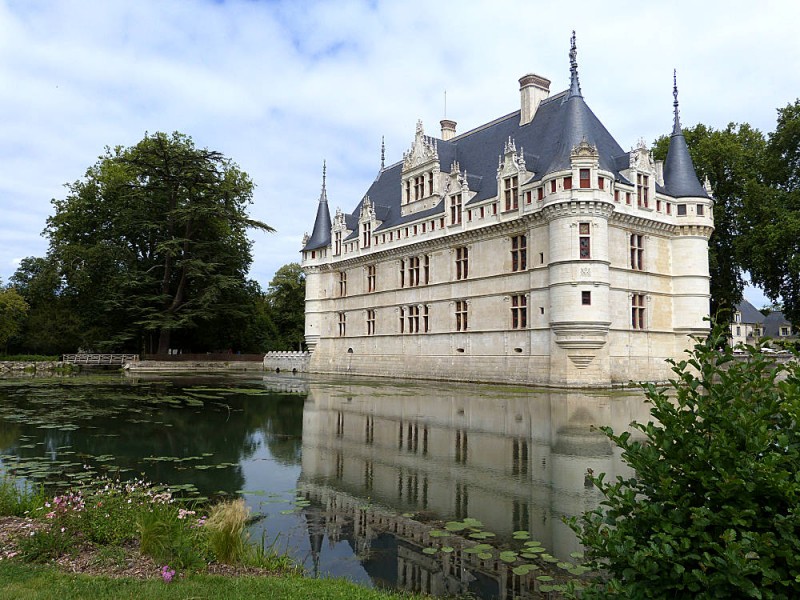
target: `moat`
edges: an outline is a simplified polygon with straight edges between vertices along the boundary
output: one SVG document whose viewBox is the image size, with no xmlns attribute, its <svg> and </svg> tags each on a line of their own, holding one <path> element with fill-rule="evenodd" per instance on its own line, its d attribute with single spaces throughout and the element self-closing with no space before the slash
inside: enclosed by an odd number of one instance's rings
<svg viewBox="0 0 800 600">
<path fill-rule="evenodd" d="M 533 576 L 515 575 L 510 563 L 461 550 L 480 541 L 499 549 L 517 548 L 523 539 L 538 541 L 555 563 L 567 564 L 581 547 L 563 519 L 597 506 L 599 495 L 586 478 L 587 468 L 612 478 L 629 473 L 598 425 L 624 430 L 632 420 L 647 421 L 649 414 L 641 393 L 538 390 L 530 388 L 269 374 L 230 376 L 128 376 L 116 374 L 55 378 L 0 379 L 0 470 L 60 487 L 104 473 L 124 479 L 142 476 L 171 486 L 180 493 L 212 498 L 242 495 L 258 518 L 250 535 L 292 555 L 311 575 L 347 577 L 362 584 L 405 589 L 443 595 L 470 592 L 482 598 L 508 597 L 534 590 Z M 453 525 L 466 519 L 481 522 L 477 537 Z"/>
</svg>

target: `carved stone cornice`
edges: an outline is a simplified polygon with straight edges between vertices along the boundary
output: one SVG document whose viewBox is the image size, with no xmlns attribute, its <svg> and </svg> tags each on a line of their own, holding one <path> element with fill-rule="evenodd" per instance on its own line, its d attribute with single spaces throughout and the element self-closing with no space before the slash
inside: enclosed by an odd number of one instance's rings
<svg viewBox="0 0 800 600">
<path fill-rule="evenodd" d="M 608 201 L 602 200 L 582 200 L 568 199 L 570 200 L 557 201 L 550 204 L 546 204 L 542 207 L 541 212 L 545 219 L 549 220 L 571 216 L 596 216 L 607 218 L 614 212 L 614 205 Z"/>
<path fill-rule="evenodd" d="M 703 237 L 709 239 L 714 230 L 713 226 L 693 224 L 687 224 L 685 225 L 679 225 L 676 232 L 678 236 L 695 237 Z"/>
<path fill-rule="evenodd" d="M 657 234 L 659 233 L 673 235 L 677 234 L 677 226 L 672 223 L 668 223 L 652 219 L 645 216 L 614 211 L 611 217 L 611 221 L 625 227 L 631 227 L 645 232 Z"/>
<path fill-rule="evenodd" d="M 525 214 L 516 219 L 500 222 L 470 230 L 448 233 L 436 237 L 402 245 L 394 245 L 388 248 L 359 255 L 328 263 L 328 270 L 338 270 L 391 259 L 428 253 L 458 245 L 465 245 L 477 241 L 516 233 L 523 234 L 529 226 L 543 220 L 541 212 Z"/>
</svg>

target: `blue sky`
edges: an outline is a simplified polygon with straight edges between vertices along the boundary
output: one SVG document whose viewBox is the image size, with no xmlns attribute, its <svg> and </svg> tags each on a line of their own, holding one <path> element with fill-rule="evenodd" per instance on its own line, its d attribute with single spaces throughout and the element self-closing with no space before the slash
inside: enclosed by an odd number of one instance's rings
<svg viewBox="0 0 800 600">
<path fill-rule="evenodd" d="M 417 119 L 422 119 L 428 132 L 437 133 L 447 90 L 447 114 L 462 132 L 519 108 L 518 78 L 531 71 L 551 79 L 553 93 L 568 87 L 570 30 L 577 30 L 579 71 L 583 93 L 589 105 L 625 149 L 671 131 L 673 69 L 677 67 L 683 125 L 701 123 L 720 128 L 731 122 L 747 122 L 767 133 L 774 128 L 776 110 L 800 96 L 800 47 L 793 29 L 800 20 L 800 4 L 794 0 L 754 2 L 553 2 L 502 0 L 489 2 L 377 1 L 284 2 L 185 0 L 0 0 L 0 278 L 6 282 L 22 256 L 43 256 L 48 248 L 41 233 L 52 210 L 50 199 L 64 197 L 64 184 L 80 178 L 107 146 L 136 144 L 147 132 L 178 130 L 193 137 L 198 146 L 219 150 L 248 172 L 257 185 L 250 215 L 277 228 L 274 234 L 256 233 L 251 276 L 265 287 L 279 266 L 298 259 L 303 233 L 312 229 L 324 158 L 328 165 L 328 196 L 331 207 L 352 211 L 380 167 L 380 138 L 385 135 L 387 163 L 397 162 L 412 142 Z M 752 290 L 746 296 L 759 307 L 765 300 Z"/>
</svg>

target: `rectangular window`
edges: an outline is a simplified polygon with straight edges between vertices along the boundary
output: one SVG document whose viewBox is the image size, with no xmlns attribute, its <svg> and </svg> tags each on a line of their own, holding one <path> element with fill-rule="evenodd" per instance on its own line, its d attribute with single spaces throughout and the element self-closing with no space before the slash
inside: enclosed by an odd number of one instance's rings
<svg viewBox="0 0 800 600">
<path fill-rule="evenodd" d="M 405 202 L 407 203 L 411 201 L 411 183 L 410 179 L 405 181 Z"/>
<path fill-rule="evenodd" d="M 408 261 L 409 265 L 408 274 L 408 285 L 412 287 L 418 286 L 420 283 L 420 261 L 419 257 L 411 257 Z"/>
<path fill-rule="evenodd" d="M 591 291 L 582 291 L 581 294 L 581 301 L 582 305 L 591 305 Z"/>
<path fill-rule="evenodd" d="M 568 176 L 563 179 L 563 189 L 566 190 L 571 190 L 572 188 L 572 176 Z"/>
<path fill-rule="evenodd" d="M 485 207 L 481 206 L 483 207 L 480 207 L 480 217 L 481 219 L 485 217 Z"/>
<path fill-rule="evenodd" d="M 619 195 L 619 190 L 615 190 L 614 193 L 614 201 L 618 203 L 619 203 L 620 200 Z"/>
<path fill-rule="evenodd" d="M 523 294 L 511 296 L 511 309 L 512 329 L 525 329 L 527 326 L 527 297 Z"/>
<path fill-rule="evenodd" d="M 703 216 L 704 214 L 704 207 L 702 204 L 698 204 L 697 206 L 696 204 L 696 212 L 697 216 Z"/>
<path fill-rule="evenodd" d="M 630 268 L 636 270 L 643 270 L 644 236 L 639 234 L 631 234 L 630 239 Z"/>
<path fill-rule="evenodd" d="M 525 200 L 526 204 L 531 204 L 532 202 L 532 192 L 531 190 L 527 190 L 525 194 Z"/>
<path fill-rule="evenodd" d="M 498 207 L 498 203 L 493 203 L 492 206 L 492 214 L 495 215 L 497 214 Z"/>
<path fill-rule="evenodd" d="M 523 271 L 527 269 L 527 254 L 526 235 L 519 235 L 511 237 L 511 249 L 512 271 Z"/>
<path fill-rule="evenodd" d="M 518 175 L 504 178 L 504 189 L 505 209 L 506 211 L 513 210 L 518 208 Z"/>
<path fill-rule="evenodd" d="M 347 275 L 345 271 L 339 271 L 339 296 L 344 298 L 347 294 Z"/>
<path fill-rule="evenodd" d="M 346 313 L 342 312 L 337 313 L 338 321 L 338 331 L 339 337 L 346 337 Z"/>
<path fill-rule="evenodd" d="M 419 332 L 420 314 L 420 310 L 419 305 L 411 305 L 407 307 L 407 332 L 411 334 L 417 333 Z"/>
<path fill-rule="evenodd" d="M 780 330 L 780 336 L 783 337 L 788 337 L 790 333 L 789 327 L 781 327 Z"/>
<path fill-rule="evenodd" d="M 425 193 L 425 175 L 421 175 L 414 178 L 414 199 L 418 200 L 423 198 Z"/>
<path fill-rule="evenodd" d="M 375 335 L 375 320 L 376 322 L 375 314 L 376 310 L 367 310 L 366 327 L 367 325 L 367 335 Z"/>
<path fill-rule="evenodd" d="M 686 216 L 687 212 L 687 205 L 685 204 L 678 204 L 677 207 L 677 216 Z"/>
<path fill-rule="evenodd" d="M 426 285 L 430 283 L 430 260 L 428 255 L 423 255 L 423 276 L 422 283 Z"/>
<path fill-rule="evenodd" d="M 555 193 L 556 191 L 556 181 L 555 179 L 550 182 L 550 191 L 551 193 Z"/>
<path fill-rule="evenodd" d="M 341 230 L 334 233 L 334 255 L 340 255 L 342 251 L 342 234 Z"/>
<path fill-rule="evenodd" d="M 579 170 L 580 180 L 580 188 L 586 189 L 591 187 L 591 183 L 590 174 L 591 173 L 590 169 L 583 168 Z"/>
<path fill-rule="evenodd" d="M 582 259 L 587 259 L 591 258 L 590 228 L 590 223 L 579 223 L 579 257 Z"/>
<path fill-rule="evenodd" d="M 632 294 L 631 315 L 631 322 L 632 328 L 640 330 L 645 329 L 645 294 Z"/>
<path fill-rule="evenodd" d="M 462 222 L 462 196 L 460 193 L 454 195 L 450 197 L 450 216 L 451 224 L 458 224 Z"/>
<path fill-rule="evenodd" d="M 400 307 L 399 310 L 399 330 L 402 335 L 405 331 L 405 311 L 404 307 Z"/>
<path fill-rule="evenodd" d="M 429 172 L 428 177 L 428 196 L 432 196 L 434 192 L 434 176 L 433 172 Z"/>
<path fill-rule="evenodd" d="M 405 259 L 401 259 L 399 262 L 400 288 L 405 287 Z"/>
<path fill-rule="evenodd" d="M 662 202 L 660 199 L 656 199 L 656 210 L 657 212 L 661 212 L 662 210 Z"/>
<path fill-rule="evenodd" d="M 376 265 L 367 265 L 367 288 L 368 292 L 376 292 Z"/>
<path fill-rule="evenodd" d="M 626 203 L 627 205 L 631 205 L 631 194 L 630 192 L 626 192 Z"/>
<path fill-rule="evenodd" d="M 460 300 L 455 303 L 456 331 L 466 331 L 468 328 L 468 311 L 467 302 L 464 300 Z"/>
<path fill-rule="evenodd" d="M 370 246 L 371 234 L 371 222 L 366 222 L 363 224 L 362 241 L 362 248 L 366 248 Z"/>
<path fill-rule="evenodd" d="M 603 177 L 599 177 L 598 180 L 598 187 L 600 190 L 604 190 L 605 188 L 605 180 Z"/>
<path fill-rule="evenodd" d="M 671 215 L 671 210 L 672 204 L 668 202 L 666 204 L 666 213 L 667 215 Z"/>
<path fill-rule="evenodd" d="M 537 188 L 537 200 L 543 200 L 544 194 L 544 187 L 541 187 Z"/>
<path fill-rule="evenodd" d="M 637 204 L 639 207 L 648 208 L 649 183 L 649 178 L 647 175 L 637 174 Z"/>
<path fill-rule="evenodd" d="M 427 333 L 430 331 L 429 324 L 429 306 L 424 304 L 423 309 L 423 332 Z"/>
<path fill-rule="evenodd" d="M 467 279 L 469 270 L 468 264 L 469 254 L 467 247 L 457 247 L 455 251 L 456 280 L 460 280 Z"/>
</svg>

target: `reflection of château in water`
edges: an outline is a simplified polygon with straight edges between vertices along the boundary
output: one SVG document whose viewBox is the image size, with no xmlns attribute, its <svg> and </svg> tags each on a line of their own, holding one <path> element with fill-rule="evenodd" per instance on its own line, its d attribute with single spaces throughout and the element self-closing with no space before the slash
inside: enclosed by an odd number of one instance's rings
<svg viewBox="0 0 800 600">
<path fill-rule="evenodd" d="M 336 528 L 342 507 L 353 518 L 352 543 L 357 552 L 368 548 L 374 537 L 399 528 L 397 547 L 397 581 L 400 586 L 438 593 L 455 593 L 443 561 L 419 553 L 423 546 L 406 518 L 389 516 L 384 512 L 359 510 L 369 500 L 399 513 L 412 512 L 443 520 L 472 517 L 482 521 L 486 529 L 501 537 L 525 529 L 554 555 L 565 559 L 580 547 L 561 517 L 576 515 L 597 505 L 599 495 L 586 479 L 587 468 L 612 478 L 624 472 L 617 451 L 595 426 L 610 425 L 615 431 L 624 430 L 632 420 L 646 421 L 649 415 L 640 395 L 591 395 L 576 391 L 513 391 L 452 385 L 444 389 L 416 386 L 399 388 L 387 395 L 385 386 L 354 385 L 333 387 L 311 383 L 303 417 L 302 488 L 313 499 L 329 509 L 318 529 L 346 537 Z M 492 575 L 499 590 L 506 590 L 510 571 L 503 566 Z M 473 571 L 470 577 L 457 577 L 462 586 L 481 574 Z M 380 522 L 361 522 L 374 517 Z"/>
</svg>

